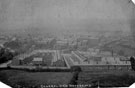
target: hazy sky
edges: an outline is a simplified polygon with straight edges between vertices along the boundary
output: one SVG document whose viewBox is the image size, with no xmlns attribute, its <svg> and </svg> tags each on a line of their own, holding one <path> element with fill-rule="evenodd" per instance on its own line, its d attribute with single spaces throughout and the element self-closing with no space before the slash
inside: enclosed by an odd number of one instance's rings
<svg viewBox="0 0 135 88">
<path fill-rule="evenodd" d="M 27 30 L 31 29 L 34 30 L 54 31 L 61 30 L 74 30 L 72 29 L 81 30 L 104 30 L 102 29 L 109 30 L 113 30 L 118 29 L 129 30 L 130 28 L 130 19 L 132 19 L 133 8 L 133 4 L 129 3 L 129 0 L 0 0 L 0 30 L 12 30 L 10 31 L 16 30 L 23 31 L 24 29 Z"/>
</svg>

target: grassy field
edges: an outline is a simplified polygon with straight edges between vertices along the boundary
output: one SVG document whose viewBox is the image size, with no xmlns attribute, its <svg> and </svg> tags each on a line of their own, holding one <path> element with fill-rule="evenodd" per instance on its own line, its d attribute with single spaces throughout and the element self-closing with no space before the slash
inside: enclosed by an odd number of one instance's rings
<svg viewBox="0 0 135 88">
<path fill-rule="evenodd" d="M 32 73 L 34 72 L 28 72 L 13 70 L 2 70 L 4 71 L 0 71 L 0 80 L 6 83 L 14 86 L 15 85 L 29 86 L 33 86 L 46 85 L 55 85 L 62 84 L 60 85 L 67 84 L 70 82 L 70 81 L 73 75 L 72 73 L 68 72 L 38 72 Z"/>
<path fill-rule="evenodd" d="M 135 81 L 135 72 L 133 71 L 105 71 L 107 72 L 103 71 L 99 71 L 95 72 L 97 71 L 93 72 L 92 71 L 88 72 L 82 72 L 79 74 L 78 81 L 77 80 L 78 84 L 90 84 L 94 86 L 97 86 L 98 81 L 100 85 L 102 87 L 127 87 L 134 83 Z"/>
<path fill-rule="evenodd" d="M 43 85 L 59 85 L 68 84 L 71 80 L 73 77 L 73 73 L 69 72 L 28 72 L 17 70 L 1 70 L 0 73 L 0 80 L 10 85 L 15 86 L 19 85 L 24 87 L 25 88 L 30 88 L 31 86 L 35 86 L 35 87 L 32 88 L 40 88 L 36 86 Z M 133 71 L 128 71 L 116 70 L 118 71 L 113 70 L 111 71 L 89 71 L 85 72 L 85 71 L 80 72 L 76 81 L 77 81 L 77 84 L 84 84 L 91 85 L 97 87 L 97 83 L 99 82 L 99 85 L 102 87 L 122 87 L 120 86 L 127 87 L 131 85 L 131 84 L 135 82 L 135 72 Z M 18 87 L 13 87 L 16 88 Z"/>
</svg>

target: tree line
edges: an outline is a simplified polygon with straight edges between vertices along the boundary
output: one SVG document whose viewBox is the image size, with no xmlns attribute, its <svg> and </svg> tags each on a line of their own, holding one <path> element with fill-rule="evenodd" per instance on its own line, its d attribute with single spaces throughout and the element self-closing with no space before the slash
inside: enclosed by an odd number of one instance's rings
<svg viewBox="0 0 135 88">
<path fill-rule="evenodd" d="M 135 57 L 131 56 L 130 59 L 132 71 L 133 69 L 135 72 Z"/>
<path fill-rule="evenodd" d="M 6 61 L 12 60 L 15 55 L 16 54 L 10 51 L 10 50 L 5 48 L 1 48 L 0 51 L 0 64 L 3 63 L 8 62 Z"/>
</svg>

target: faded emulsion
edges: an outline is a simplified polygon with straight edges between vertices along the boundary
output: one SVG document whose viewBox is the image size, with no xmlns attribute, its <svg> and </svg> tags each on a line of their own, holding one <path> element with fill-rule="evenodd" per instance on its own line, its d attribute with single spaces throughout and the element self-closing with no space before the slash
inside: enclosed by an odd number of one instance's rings
<svg viewBox="0 0 135 88">
<path fill-rule="evenodd" d="M 135 5 L 135 0 L 133 0 L 132 1 Z"/>
<path fill-rule="evenodd" d="M 131 8 L 132 12 L 131 15 L 132 13 L 131 18 L 131 30 L 133 34 L 135 40 L 135 3 L 133 3 L 131 5 L 132 7 Z"/>
</svg>

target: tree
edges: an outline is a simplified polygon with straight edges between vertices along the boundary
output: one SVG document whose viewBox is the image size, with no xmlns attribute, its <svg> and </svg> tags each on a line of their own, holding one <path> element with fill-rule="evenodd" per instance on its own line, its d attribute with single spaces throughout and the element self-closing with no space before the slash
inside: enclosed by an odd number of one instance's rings
<svg viewBox="0 0 135 88">
<path fill-rule="evenodd" d="M 1 48 L 0 51 L 0 58 L 5 52 L 5 48 Z"/>
<path fill-rule="evenodd" d="M 130 60 L 131 66 L 134 71 L 135 71 L 135 59 L 132 55 L 130 58 Z"/>
<path fill-rule="evenodd" d="M 72 68 L 71 66 L 71 71 L 74 72 L 81 72 L 82 70 L 80 66 L 73 66 Z"/>
<path fill-rule="evenodd" d="M 0 49 L 0 63 L 3 63 L 8 61 L 9 60 L 13 59 L 14 55 L 14 54 L 5 48 L 1 48 L 3 49 Z"/>
</svg>

